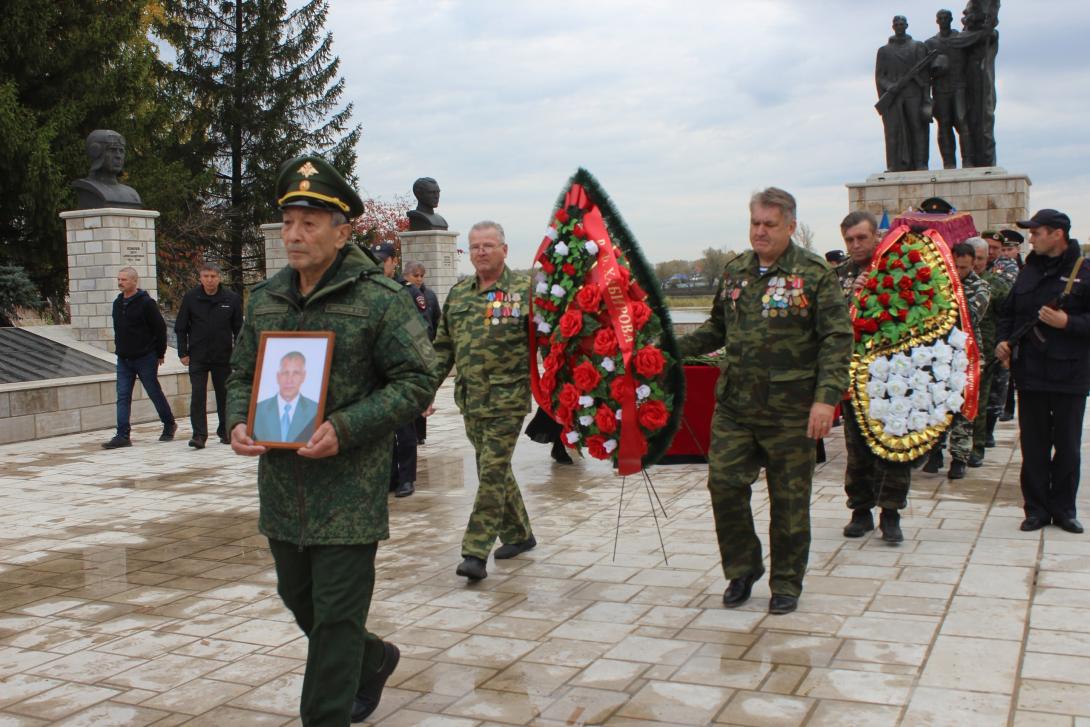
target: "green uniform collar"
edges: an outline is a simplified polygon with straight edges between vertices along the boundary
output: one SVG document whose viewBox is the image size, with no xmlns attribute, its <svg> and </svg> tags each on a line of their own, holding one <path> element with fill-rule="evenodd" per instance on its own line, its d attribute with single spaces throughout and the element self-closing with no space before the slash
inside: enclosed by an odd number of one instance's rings
<svg viewBox="0 0 1090 727">
<path fill-rule="evenodd" d="M 748 261 L 747 268 L 751 273 L 758 277 L 769 274 L 777 270 L 784 272 L 789 272 L 796 269 L 801 255 L 800 249 L 792 240 L 778 259 L 763 273 L 760 270 L 760 261 L 755 251 L 751 250 L 747 251 L 751 259 Z"/>
<path fill-rule="evenodd" d="M 301 308 L 311 301 L 321 297 L 357 279 L 362 275 L 382 275 L 382 270 L 351 241 L 340 251 L 332 264 L 309 295 L 304 297 L 299 292 L 298 273 L 287 265 L 266 282 L 265 288 L 270 294 L 289 299 L 292 303 Z"/>
<path fill-rule="evenodd" d="M 511 286 L 511 272 L 509 267 L 505 264 L 501 275 L 497 281 L 487 288 L 483 289 L 479 288 L 479 278 L 475 275 L 471 284 L 472 289 L 480 293 L 495 289 L 499 289 L 505 291 L 509 290 Z"/>
</svg>

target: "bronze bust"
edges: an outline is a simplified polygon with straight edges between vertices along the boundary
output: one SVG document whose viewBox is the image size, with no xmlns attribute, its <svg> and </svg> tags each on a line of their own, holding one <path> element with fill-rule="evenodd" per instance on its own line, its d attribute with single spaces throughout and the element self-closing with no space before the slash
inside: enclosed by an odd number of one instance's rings
<svg viewBox="0 0 1090 727">
<path fill-rule="evenodd" d="M 126 145 L 123 137 L 117 132 L 110 130 L 95 130 L 89 134 L 86 140 L 86 149 L 91 162 L 90 169 L 87 177 L 72 182 L 72 187 L 77 191 L 77 209 L 115 208 L 142 208 L 142 201 L 135 189 L 119 182 L 118 177 L 124 166 Z"/>
<path fill-rule="evenodd" d="M 440 192 L 439 186 L 435 179 L 428 177 L 416 179 L 411 190 L 419 203 L 416 208 L 405 213 L 410 221 L 410 231 L 447 230 L 448 225 L 445 219 L 434 211 L 439 202 Z"/>
</svg>

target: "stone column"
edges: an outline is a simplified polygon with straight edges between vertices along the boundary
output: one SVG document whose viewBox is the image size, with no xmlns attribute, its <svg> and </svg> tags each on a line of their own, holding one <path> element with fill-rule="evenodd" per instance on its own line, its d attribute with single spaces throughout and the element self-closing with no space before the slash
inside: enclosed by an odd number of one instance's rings
<svg viewBox="0 0 1090 727">
<path fill-rule="evenodd" d="M 265 257 L 265 279 L 271 278 L 274 274 L 287 265 L 287 257 L 282 240 L 282 223 L 278 222 L 261 225 L 260 230 L 264 239 Z"/>
<path fill-rule="evenodd" d="M 135 267 L 140 280 L 140 287 L 157 299 L 157 268 L 155 234 L 155 221 L 160 212 L 149 210 L 114 208 L 102 208 L 61 212 L 60 216 L 66 223 L 67 254 L 69 275 L 69 300 L 72 330 L 77 339 L 110 351 L 114 351 L 112 313 L 112 304 L 117 295 L 117 272 L 121 267 Z"/>
<path fill-rule="evenodd" d="M 459 233 L 444 230 L 398 232 L 400 238 L 402 262 L 415 261 L 422 263 L 425 267 L 425 285 L 434 291 L 442 305 L 450 289 L 457 281 L 457 240 Z"/>
</svg>

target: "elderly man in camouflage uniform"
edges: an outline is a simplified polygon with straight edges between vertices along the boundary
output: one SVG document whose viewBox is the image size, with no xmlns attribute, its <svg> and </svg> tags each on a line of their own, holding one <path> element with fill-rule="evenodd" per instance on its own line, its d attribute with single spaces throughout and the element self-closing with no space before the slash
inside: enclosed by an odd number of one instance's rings
<svg viewBox="0 0 1090 727">
<path fill-rule="evenodd" d="M 753 585 L 764 573 L 763 558 L 750 504 L 753 482 L 765 466 L 770 504 L 771 587 L 770 614 L 794 612 L 802 589 L 810 542 L 809 509 L 816 450 L 814 441 L 830 432 L 835 406 L 849 385 L 848 370 L 852 339 L 850 320 L 838 279 L 823 259 L 792 243 L 796 216 L 795 198 L 781 189 L 769 188 L 753 196 L 750 203 L 750 242 L 752 248 L 725 265 L 708 322 L 678 342 L 682 355 L 706 353 L 725 346 L 709 451 L 709 486 L 724 574 L 730 582 L 723 596 L 724 605 L 733 608 L 748 600 Z"/>
<path fill-rule="evenodd" d="M 375 558 L 378 541 L 389 537 L 387 500 L 392 430 L 426 407 L 434 388 L 434 355 L 421 319 L 407 295 L 358 246 L 347 244 L 352 230 L 347 218 L 362 213 L 362 201 L 328 162 L 313 155 L 285 162 L 275 188 L 283 216 L 283 239 L 289 265 L 252 289 L 241 334 L 232 359 L 233 372 L 228 383 L 228 419 L 232 448 L 239 455 L 258 456 L 259 529 L 268 539 L 276 568 L 279 594 L 308 638 L 308 651 L 301 698 L 302 725 L 336 727 L 365 719 L 377 707 L 385 682 L 399 662 L 399 649 L 365 629 L 375 578 Z M 268 449 L 254 444 L 247 422 L 261 333 L 268 331 L 331 331 L 335 333 L 323 420 L 302 449 Z"/>
<path fill-rule="evenodd" d="M 974 270 L 978 259 L 986 263 L 988 245 L 980 238 L 972 238 L 968 241 L 956 244 L 950 249 L 955 262 L 970 316 L 970 322 L 979 351 L 982 344 L 981 332 L 982 322 L 989 305 L 990 291 L 988 285 Z M 968 461 L 972 452 L 974 423 L 962 414 L 957 413 L 948 431 L 951 459 L 947 477 L 952 480 L 965 478 Z M 943 464 L 944 437 L 932 450 L 923 471 L 936 474 Z M 978 397 L 982 399 L 987 395 L 978 393 Z"/>
<path fill-rule="evenodd" d="M 483 221 L 474 225 L 469 232 L 469 251 L 476 274 L 456 283 L 447 295 L 434 344 L 438 359 L 438 382 L 442 382 L 456 365 L 455 401 L 464 418 L 467 435 L 475 450 L 479 487 L 462 543 L 463 562 L 457 567 L 457 574 L 476 582 L 487 577 L 486 561 L 497 536 L 503 545 L 495 551 L 495 559 L 511 558 L 536 546 L 536 540 L 511 465 L 513 451 L 530 404 L 527 302 L 531 294 L 529 277 L 512 272 L 505 264 L 508 249 L 502 228 L 497 222 Z"/>
<path fill-rule="evenodd" d="M 848 508 L 852 510 L 851 520 L 842 530 L 845 537 L 861 537 L 874 529 L 872 510 L 876 505 L 881 508 L 879 523 L 884 541 L 895 544 L 903 541 L 899 511 L 906 507 L 911 478 L 911 464 L 892 462 L 876 455 L 869 447 L 855 418 L 855 412 L 850 398 L 845 396 L 842 405 L 847 462 L 845 473 L 845 488 Z M 849 305 L 854 295 L 863 285 L 867 269 L 878 245 L 878 222 L 870 212 L 854 210 L 841 221 L 840 230 L 851 260 L 836 270 Z"/>
</svg>

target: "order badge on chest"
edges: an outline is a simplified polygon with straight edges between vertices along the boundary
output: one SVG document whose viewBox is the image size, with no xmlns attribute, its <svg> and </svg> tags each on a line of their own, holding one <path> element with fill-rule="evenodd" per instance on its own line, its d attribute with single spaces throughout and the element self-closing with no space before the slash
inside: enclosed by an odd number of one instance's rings
<svg viewBox="0 0 1090 727">
<path fill-rule="evenodd" d="M 486 304 L 484 316 L 486 327 L 514 324 L 518 322 L 521 316 L 522 296 L 518 293 L 510 293 L 498 290 L 487 292 L 486 297 Z"/>
<path fill-rule="evenodd" d="M 772 318 L 792 316 L 809 317 L 809 301 L 804 292 L 804 278 L 799 275 L 792 274 L 785 276 L 774 276 L 770 278 L 766 289 L 761 298 L 762 305 L 761 316 L 765 318 Z"/>
</svg>

